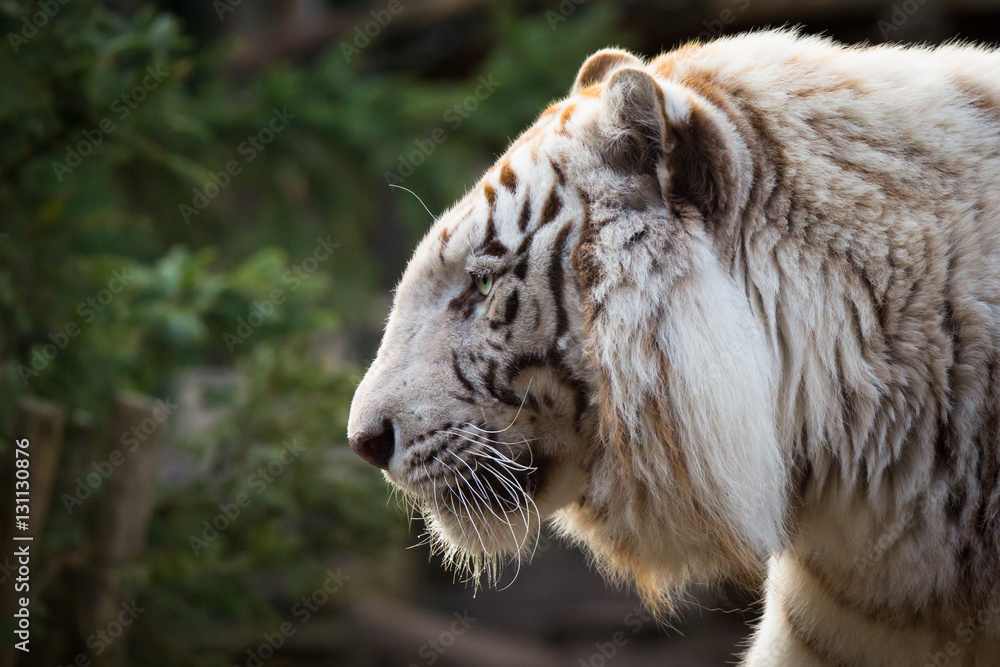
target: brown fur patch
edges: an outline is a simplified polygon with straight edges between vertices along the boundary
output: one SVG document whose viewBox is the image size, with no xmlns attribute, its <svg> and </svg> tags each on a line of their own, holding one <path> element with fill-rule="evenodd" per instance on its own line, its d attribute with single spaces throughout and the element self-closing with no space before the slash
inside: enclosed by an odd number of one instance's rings
<svg viewBox="0 0 1000 667">
<path fill-rule="evenodd" d="M 968 104 L 994 123 L 1000 125 L 1000 96 L 989 90 L 981 84 L 964 77 L 956 77 L 955 82 L 959 90 L 968 100 Z"/>
<path fill-rule="evenodd" d="M 439 251 L 439 257 L 442 263 L 444 263 L 444 252 L 452 235 L 453 231 L 443 226 L 439 233 L 440 244 Z"/>
<path fill-rule="evenodd" d="M 585 296 L 601 279 L 601 274 L 596 254 L 596 242 L 599 229 L 592 223 L 591 214 L 591 203 L 585 193 L 578 191 L 583 201 L 584 216 L 580 228 L 577 244 L 572 255 L 572 264 L 578 283 Z M 585 307 L 589 301 L 585 299 Z"/>
<path fill-rule="evenodd" d="M 647 417 L 657 435 L 660 444 L 669 460 L 671 469 L 679 486 L 686 490 L 691 490 L 691 479 L 684 453 L 678 445 L 670 413 L 669 388 L 664 391 L 664 395 L 650 398 L 646 404 Z M 661 377 L 665 384 L 669 371 L 669 362 L 665 355 L 656 353 L 659 358 L 660 372 Z"/>
<path fill-rule="evenodd" d="M 641 67 L 643 62 L 629 54 L 618 51 L 604 51 L 591 56 L 584 64 L 578 74 L 573 87 L 573 91 L 578 91 L 602 82 L 611 70 L 617 66 L 623 64 Z"/>
<path fill-rule="evenodd" d="M 497 196 L 496 190 L 489 183 L 485 183 L 483 187 L 485 197 L 489 207 L 486 232 L 483 243 L 488 244 L 495 238 L 496 234 L 495 220 L 494 220 Z"/>
<path fill-rule="evenodd" d="M 679 198 L 696 207 L 706 221 L 714 221 L 720 216 L 726 216 L 729 212 L 730 197 L 726 186 L 736 180 L 732 166 L 734 158 L 720 128 L 699 105 L 693 105 L 687 123 L 674 127 L 675 146 L 669 156 L 671 178 L 667 197 Z"/>
<path fill-rule="evenodd" d="M 487 202 L 491 209 L 495 207 L 497 196 L 495 189 L 489 183 L 485 183 L 483 187 L 485 197 Z"/>
<path fill-rule="evenodd" d="M 507 191 L 513 194 L 516 188 L 518 179 L 516 174 L 510 165 L 510 160 L 505 158 L 500 168 L 499 182 Z"/>
<path fill-rule="evenodd" d="M 556 187 L 553 187 L 550 191 L 543 206 L 539 224 L 540 228 L 552 222 L 558 215 L 562 208 L 562 202 Z"/>
<path fill-rule="evenodd" d="M 563 110 L 560 115 L 559 122 L 559 131 L 562 133 L 566 133 L 566 128 L 565 127 L 577 107 L 575 103 L 569 103 Z"/>
</svg>

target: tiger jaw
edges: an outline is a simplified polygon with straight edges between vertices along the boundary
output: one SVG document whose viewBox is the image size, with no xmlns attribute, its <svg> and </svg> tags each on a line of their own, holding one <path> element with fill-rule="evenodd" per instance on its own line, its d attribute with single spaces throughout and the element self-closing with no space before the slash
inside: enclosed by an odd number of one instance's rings
<svg viewBox="0 0 1000 667">
<path fill-rule="evenodd" d="M 437 527 L 446 541 L 466 551 L 493 553 L 504 551 L 520 551 L 539 522 L 538 509 L 534 499 L 541 488 L 547 466 L 537 465 L 526 448 L 521 455 L 510 456 L 484 442 L 461 441 L 455 448 L 445 448 L 431 456 L 431 466 L 425 460 L 417 464 L 410 476 L 416 478 L 413 483 L 403 487 L 404 491 L 415 496 L 423 511 Z"/>
<path fill-rule="evenodd" d="M 413 451 L 399 464 L 400 472 L 386 471 L 386 478 L 404 492 L 422 511 L 428 520 L 431 533 L 445 544 L 445 550 L 454 549 L 469 556 L 482 555 L 516 554 L 530 550 L 542 521 L 581 493 L 582 473 L 568 462 L 532 451 L 527 437 L 511 443 L 496 439 L 502 436 L 470 424 L 444 430 L 438 442 L 421 451 Z"/>
</svg>

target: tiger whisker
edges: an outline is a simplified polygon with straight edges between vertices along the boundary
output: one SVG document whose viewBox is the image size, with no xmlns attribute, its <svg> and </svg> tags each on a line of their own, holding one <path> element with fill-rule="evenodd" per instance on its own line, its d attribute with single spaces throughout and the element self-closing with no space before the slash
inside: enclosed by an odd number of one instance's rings
<svg viewBox="0 0 1000 667">
<path fill-rule="evenodd" d="M 395 184 L 389 184 L 389 187 L 394 187 L 408 192 L 414 196 L 421 204 L 431 217 L 432 219 L 436 219 L 434 215 L 429 209 L 423 201 L 416 193 L 409 189 L 405 187 Z"/>
<path fill-rule="evenodd" d="M 493 509 L 488 497 L 490 494 L 502 509 L 503 506 L 495 491 L 482 483 L 475 471 L 469 463 L 451 451 L 453 457 L 469 468 L 472 473 L 472 478 L 483 492 L 480 496 L 484 501 L 488 510 L 497 520 L 508 527 L 516 544 L 517 538 L 512 524 L 505 511 L 503 517 L 499 516 Z"/>
<path fill-rule="evenodd" d="M 512 443 L 490 439 L 471 431 L 457 427 L 444 431 L 447 433 L 454 433 L 459 432 L 476 438 L 481 441 L 508 446 Z M 525 442 L 525 443 L 538 441 L 540 438 L 530 438 L 532 439 L 522 438 L 522 440 L 517 442 Z M 472 424 L 469 425 L 475 428 Z"/>
<path fill-rule="evenodd" d="M 517 481 L 514 473 L 520 470 L 513 466 L 524 467 L 500 455 L 496 455 L 486 452 L 471 450 L 472 454 L 483 460 L 495 462 L 501 466 L 500 472 L 492 466 L 485 466 L 504 486 L 512 495 L 513 500 L 520 510 L 521 505 L 516 494 L 520 493 L 526 502 L 532 502 L 530 496 Z M 530 526 L 529 517 L 522 514 L 526 526 Z M 482 448 L 488 445 L 481 444 Z"/>
<path fill-rule="evenodd" d="M 519 493 L 524 494 L 524 490 L 516 482 L 512 477 L 506 477 L 499 471 L 489 464 L 493 460 L 483 457 L 478 457 L 484 460 L 483 464 L 483 468 L 492 474 L 510 495 L 511 499 L 517 511 L 521 516 L 521 520 L 528 526 L 530 520 L 517 494 Z M 519 551 L 524 545 L 523 541 L 517 545 Z M 501 499 L 497 498 L 498 502 Z"/>
<path fill-rule="evenodd" d="M 495 518 L 499 521 L 510 524 L 495 513 L 490 504 L 486 489 L 482 484 L 471 465 L 466 461 L 453 452 L 449 451 L 453 458 L 469 468 L 471 475 L 470 480 L 475 482 L 479 486 L 482 493 L 477 493 L 476 489 L 470 484 L 470 492 L 478 496 L 486 505 L 486 507 Z"/>
<path fill-rule="evenodd" d="M 521 413 L 527 398 L 530 394 L 530 388 L 534 378 L 534 373 L 529 380 L 528 385 L 522 398 L 521 403 L 514 417 L 509 425 L 503 429 L 494 431 L 480 428 L 472 424 L 469 425 L 484 433 L 497 434 L 502 433 L 512 428 Z M 480 408 L 484 418 L 484 423 L 488 423 L 483 407 L 481 405 Z"/>
<path fill-rule="evenodd" d="M 470 524 L 476 534 L 483 552 L 488 553 L 485 543 L 472 515 L 473 511 L 471 506 L 468 500 L 462 492 L 462 485 L 457 481 L 464 478 L 454 469 L 450 466 L 442 461 L 436 456 L 432 457 L 439 463 L 453 472 L 456 476 L 456 489 L 452 489 L 451 485 L 446 478 L 445 480 L 449 488 L 452 492 L 457 494 L 463 506 L 468 512 L 467 516 Z M 484 526 L 485 528 L 485 516 L 484 518 Z"/>
<path fill-rule="evenodd" d="M 516 538 L 518 554 L 520 552 L 527 540 L 530 530 L 530 515 L 527 508 L 527 503 L 522 503 L 519 498 L 526 497 L 525 491 L 509 477 L 505 475 L 503 471 L 490 466 L 484 466 L 494 477 L 509 494 L 519 513 L 525 526 L 525 535 L 518 543 Z"/>
<path fill-rule="evenodd" d="M 450 431 L 446 431 L 451 434 L 473 444 L 487 447 L 491 450 L 498 456 L 502 457 L 504 465 L 514 466 L 518 470 L 530 472 L 536 470 L 533 467 L 524 465 L 515 461 L 511 458 L 503 454 L 487 443 L 469 436 L 464 435 L 460 432 Z M 533 457 L 531 453 L 529 448 L 529 455 Z"/>
<path fill-rule="evenodd" d="M 493 447 L 488 443 L 478 441 L 475 443 L 494 456 L 499 458 L 500 462 L 507 467 L 522 472 L 533 472 L 538 469 L 531 465 L 526 465 L 518 462 Z"/>
</svg>

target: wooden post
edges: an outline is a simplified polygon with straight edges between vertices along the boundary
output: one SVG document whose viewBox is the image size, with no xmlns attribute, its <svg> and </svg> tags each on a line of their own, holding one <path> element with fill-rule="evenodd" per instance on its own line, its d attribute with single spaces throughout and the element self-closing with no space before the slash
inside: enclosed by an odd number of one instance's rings
<svg viewBox="0 0 1000 667">
<path fill-rule="evenodd" d="M 17 567 L 11 555 L 14 550 L 14 536 L 31 536 L 32 540 L 23 544 L 30 545 L 32 582 L 29 612 L 33 613 L 38 609 L 36 581 L 42 566 L 40 558 L 44 543 L 42 539 L 65 430 L 65 412 L 59 405 L 33 397 L 22 397 L 19 401 L 7 452 L 0 464 L 2 482 L 4 490 L 3 497 L 9 500 L 0 510 L 0 564 Z M 15 483 L 15 441 L 28 439 L 29 483 L 29 513 L 26 520 L 29 528 L 26 532 L 16 528 L 14 515 Z M 19 594 L 14 590 L 15 573 L 0 575 L 4 579 L 0 599 L 0 608 L 3 614 L 3 626 L 10 622 Z M 4 641 L 0 650 L 0 664 L 14 667 L 22 653 L 13 648 L 13 642 Z"/>
<path fill-rule="evenodd" d="M 145 546 L 147 530 L 154 504 L 158 447 L 168 414 L 160 404 L 150 397 L 130 392 L 121 392 L 116 400 L 110 429 L 111 445 L 109 450 L 118 462 L 107 481 L 105 490 L 100 498 L 93 570 L 95 587 L 89 613 L 83 615 L 90 618 L 91 631 L 105 630 L 110 626 L 118 633 L 118 618 L 126 618 L 128 623 L 100 656 L 93 656 L 92 664 L 96 667 L 120 667 L 125 664 L 128 631 L 135 620 L 135 612 L 130 606 L 132 599 L 127 569 L 135 565 Z M 126 434 L 132 434 L 125 442 L 121 437 Z"/>
</svg>

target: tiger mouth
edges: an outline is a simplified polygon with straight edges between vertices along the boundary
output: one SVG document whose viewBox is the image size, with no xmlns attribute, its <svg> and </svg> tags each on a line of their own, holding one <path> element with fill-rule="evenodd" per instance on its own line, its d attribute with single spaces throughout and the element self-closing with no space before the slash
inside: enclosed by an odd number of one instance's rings
<svg viewBox="0 0 1000 667">
<path fill-rule="evenodd" d="M 552 463 L 546 458 L 540 457 L 525 449 L 510 457 L 485 456 L 480 452 L 473 451 L 471 447 L 448 451 L 436 457 L 440 466 L 438 470 L 415 481 L 407 490 L 423 502 L 426 507 L 438 514 L 450 514 L 464 520 L 480 523 L 494 517 L 505 521 L 504 517 L 519 515 L 527 519 L 528 513 L 538 513 L 533 502 L 545 484 Z"/>
</svg>

